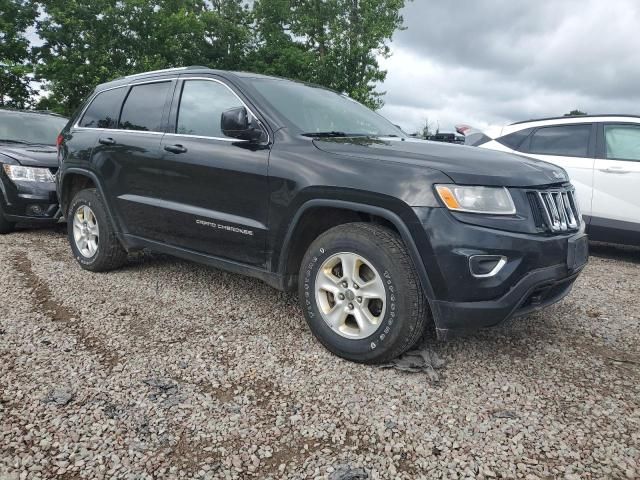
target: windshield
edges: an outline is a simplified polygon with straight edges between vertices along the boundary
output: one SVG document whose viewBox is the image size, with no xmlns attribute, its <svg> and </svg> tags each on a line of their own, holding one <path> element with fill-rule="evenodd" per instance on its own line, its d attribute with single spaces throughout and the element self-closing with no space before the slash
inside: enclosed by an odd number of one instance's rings
<svg viewBox="0 0 640 480">
<path fill-rule="evenodd" d="M 299 128 L 306 135 L 322 134 L 333 136 L 351 135 L 382 136 L 393 136 L 404 137 L 403 132 L 383 117 L 357 102 L 347 97 L 326 89 L 297 83 L 285 80 L 257 78 L 247 79 L 270 104 L 290 122 Z"/>
<path fill-rule="evenodd" d="M 0 111 L 0 142 L 8 142 L 55 145 L 57 136 L 66 124 L 68 119 L 51 115 L 39 114 L 32 114 Z"/>
</svg>

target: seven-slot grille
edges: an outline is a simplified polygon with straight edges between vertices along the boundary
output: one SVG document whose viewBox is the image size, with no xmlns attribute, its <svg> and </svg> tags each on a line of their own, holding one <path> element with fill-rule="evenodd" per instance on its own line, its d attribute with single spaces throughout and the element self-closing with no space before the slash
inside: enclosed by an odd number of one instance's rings
<svg viewBox="0 0 640 480">
<path fill-rule="evenodd" d="M 553 232 L 560 232 L 579 229 L 581 221 L 581 215 L 579 211 L 577 200 L 573 189 L 558 189 L 531 191 L 527 193 L 533 212 L 535 222 L 538 227 L 545 228 Z"/>
</svg>

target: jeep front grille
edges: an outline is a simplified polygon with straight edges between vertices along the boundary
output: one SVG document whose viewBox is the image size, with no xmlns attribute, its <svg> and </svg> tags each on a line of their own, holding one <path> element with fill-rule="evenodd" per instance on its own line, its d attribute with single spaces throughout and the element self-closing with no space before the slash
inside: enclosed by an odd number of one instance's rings
<svg viewBox="0 0 640 480">
<path fill-rule="evenodd" d="M 537 227 L 554 232 L 562 232 L 570 230 L 576 230 L 580 227 L 581 221 L 581 217 L 574 189 L 564 188 L 563 189 L 541 190 L 526 192 L 532 209 L 533 217 Z"/>
</svg>

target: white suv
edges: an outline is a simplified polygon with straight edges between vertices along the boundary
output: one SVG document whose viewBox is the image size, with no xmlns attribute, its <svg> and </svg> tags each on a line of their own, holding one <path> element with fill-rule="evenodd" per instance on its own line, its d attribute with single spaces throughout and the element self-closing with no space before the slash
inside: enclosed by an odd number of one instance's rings
<svg viewBox="0 0 640 480">
<path fill-rule="evenodd" d="M 599 115 L 595 116 L 571 116 L 519 122 L 490 133 L 485 133 L 466 126 L 460 126 L 456 129 L 465 135 L 465 144 L 490 149 L 517 153 L 552 163 L 562 167 L 567 171 L 576 190 L 581 210 L 591 239 L 623 244 L 640 245 L 640 117 L 620 115 Z"/>
</svg>

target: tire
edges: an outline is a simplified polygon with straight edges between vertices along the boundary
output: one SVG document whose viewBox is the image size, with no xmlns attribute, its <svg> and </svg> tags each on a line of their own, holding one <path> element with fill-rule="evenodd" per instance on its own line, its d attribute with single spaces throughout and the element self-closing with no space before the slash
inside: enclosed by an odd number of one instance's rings
<svg viewBox="0 0 640 480">
<path fill-rule="evenodd" d="M 15 227 L 15 223 L 8 221 L 4 218 L 4 215 L 1 204 L 0 206 L 0 234 L 6 234 L 11 232 L 14 231 Z"/>
<path fill-rule="evenodd" d="M 299 298 L 309 327 L 318 340 L 332 353 L 351 361 L 373 364 L 386 362 L 400 355 L 417 343 L 423 335 L 430 317 L 428 304 L 423 292 L 414 266 L 400 237 L 390 229 L 381 226 L 365 223 L 349 223 L 332 228 L 318 237 L 309 248 L 304 257 L 299 274 Z M 350 278 L 344 275 L 344 265 L 355 272 Z M 336 279 L 348 280 L 347 288 Z M 348 313 L 345 321 L 343 311 Z M 375 321 L 365 321 L 366 317 Z"/>
<path fill-rule="evenodd" d="M 85 189 L 77 193 L 73 199 L 68 210 L 67 223 L 68 238 L 74 256 L 82 268 L 94 272 L 103 272 L 118 268 L 125 264 L 127 259 L 127 252 L 122 246 L 115 232 L 103 200 L 95 189 Z M 82 229 L 88 235 L 77 241 L 78 227 Z M 84 242 L 88 238 L 86 249 Z M 92 226 L 97 225 L 97 230 Z"/>
</svg>

